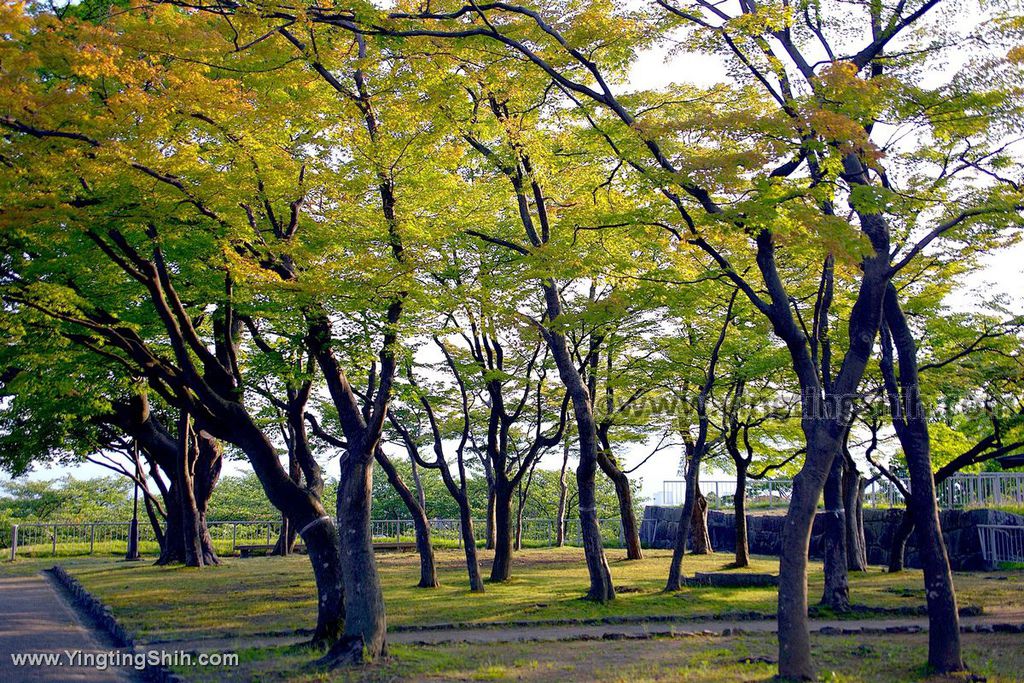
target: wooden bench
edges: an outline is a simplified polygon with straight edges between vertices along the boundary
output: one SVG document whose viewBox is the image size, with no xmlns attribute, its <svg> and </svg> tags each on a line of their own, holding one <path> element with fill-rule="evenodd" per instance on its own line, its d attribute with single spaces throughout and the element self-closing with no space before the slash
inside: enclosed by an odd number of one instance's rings
<svg viewBox="0 0 1024 683">
<path fill-rule="evenodd" d="M 258 556 L 264 556 L 270 554 L 276 546 L 276 544 L 249 544 L 247 545 L 236 545 L 235 549 L 242 558 Z M 294 546 L 293 553 L 305 553 L 306 550 L 303 544 L 299 543 Z"/>
<path fill-rule="evenodd" d="M 245 545 L 236 545 L 235 548 L 241 558 L 269 555 L 274 549 L 277 544 L 247 544 Z M 414 541 L 385 541 L 373 543 L 374 550 L 411 551 L 416 549 L 416 545 Z M 306 552 L 305 546 L 299 542 L 294 548 L 293 552 L 303 554 Z"/>
<path fill-rule="evenodd" d="M 384 541 L 380 542 L 374 542 L 373 545 L 374 550 L 384 550 L 407 551 L 411 551 L 416 549 L 416 545 L 414 541 Z"/>
</svg>

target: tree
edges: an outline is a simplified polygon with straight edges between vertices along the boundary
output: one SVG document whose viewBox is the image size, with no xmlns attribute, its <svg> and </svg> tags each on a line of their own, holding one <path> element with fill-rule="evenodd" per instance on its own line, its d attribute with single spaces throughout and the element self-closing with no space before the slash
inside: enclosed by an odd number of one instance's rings
<svg viewBox="0 0 1024 683">
<path fill-rule="evenodd" d="M 989 235 L 992 227 L 1014 218 L 1023 205 L 1006 183 L 969 201 L 968 209 L 949 201 L 949 176 L 941 171 L 930 199 L 944 203 L 945 218 L 926 211 L 923 220 L 934 221 L 919 240 L 909 240 L 901 260 L 891 263 L 892 229 L 918 226 L 916 203 L 895 194 L 869 136 L 883 109 L 897 110 L 904 121 L 918 115 L 939 130 L 946 121 L 929 103 L 922 108 L 922 89 L 899 80 L 901 63 L 887 60 L 886 48 L 900 43 L 911 25 L 919 25 L 936 3 L 926 2 L 908 11 L 873 6 L 864 12 L 829 6 L 829 20 L 844 26 L 857 23 L 871 29 L 870 40 L 839 57 L 827 38 L 822 9 L 808 7 L 802 18 L 782 7 L 743 4 L 737 17 L 711 5 L 684 6 L 658 2 L 668 18 L 730 54 L 744 72 L 778 103 L 778 116 L 768 117 L 776 124 L 788 122 L 792 143 L 789 154 L 771 154 L 751 188 L 756 196 L 727 207 L 674 155 L 675 147 L 649 124 L 667 112 L 648 107 L 639 121 L 632 108 L 614 93 L 597 62 L 613 23 L 599 33 L 587 32 L 591 45 L 565 21 L 549 22 L 540 12 L 518 5 L 458 6 L 450 10 L 375 11 L 339 19 L 315 14 L 309 19 L 353 31 L 414 38 L 481 39 L 495 42 L 532 64 L 585 112 L 596 108 L 609 115 L 607 139 L 625 161 L 653 179 L 652 185 L 676 208 L 691 242 L 715 261 L 771 323 L 777 335 L 787 344 L 800 385 L 807 450 L 804 467 L 797 477 L 786 526 L 785 544 L 793 550 L 782 557 L 779 598 L 780 674 L 806 679 L 814 676 L 806 622 L 806 551 L 818 496 L 824 488 L 851 416 L 844 403 L 858 388 L 881 324 L 883 296 L 891 278 L 938 238 L 954 229 Z M 806 198 L 805 208 L 825 219 L 801 224 L 829 225 L 849 240 L 844 248 L 832 243 L 818 262 L 842 261 L 861 267 L 855 304 L 845 318 L 849 343 L 837 373 L 821 376 L 817 353 L 827 327 L 815 327 L 813 336 L 802 328 L 780 269 L 779 234 L 794 217 L 798 197 Z M 745 278 L 722 241 L 707 230 L 708 225 L 730 224 L 753 242 L 756 264 L 767 299 Z M 1002 120 L 1012 89 L 992 93 L 1001 104 L 993 109 L 955 86 L 928 92 L 929 102 L 985 107 L 989 121 Z M 989 149 L 976 156 L 977 140 L 959 144 L 977 128 L 945 148 L 968 159 L 966 167 L 976 169 L 992 159 Z M 930 653 L 929 662 L 941 671 L 960 669 L 961 661 L 952 647 Z M 837 187 L 850 200 L 853 221 L 839 220 L 834 211 Z M 817 70 L 805 52 L 821 45 L 829 59 Z M 924 160 L 933 153 L 926 143 L 906 156 Z M 814 323 L 827 321 L 830 306 L 821 306 Z M 810 96 L 799 96 L 791 80 L 795 75 Z M 809 172 L 803 179 L 792 174 L 806 163 Z M 930 50 L 903 53 L 929 59 Z M 701 211 L 699 224 L 690 212 Z M 583 12 L 572 18 L 592 19 Z"/>
<path fill-rule="evenodd" d="M 246 292 L 231 259 L 266 254 L 240 236 L 252 227 L 244 220 L 246 202 L 223 190 L 236 182 L 259 197 L 267 190 L 254 157 L 224 173 L 217 154 L 245 154 L 246 146 L 240 137 L 201 111 L 208 95 L 214 97 L 227 119 L 248 109 L 237 83 L 204 77 L 181 60 L 126 58 L 122 46 L 135 55 L 140 44 L 179 39 L 182 46 L 190 44 L 179 31 L 198 39 L 198 27 L 188 26 L 174 12 L 155 8 L 140 19 L 122 15 L 117 31 L 69 22 L 52 31 L 59 20 L 45 14 L 32 19 L 7 6 L 4 13 L 24 57 L 17 71 L 5 71 L 2 87 L 32 120 L 16 119 L 5 113 L 4 126 L 12 133 L 4 150 L 26 173 L 4 174 L 4 196 L 23 198 L 6 205 L 18 208 L 4 214 L 5 254 L 12 255 L 3 294 L 12 311 L 28 324 L 40 326 L 139 380 L 181 413 L 179 439 L 186 454 L 190 431 L 229 441 L 245 452 L 271 501 L 304 533 L 320 592 L 316 641 L 332 641 L 340 631 L 343 611 L 337 535 L 316 495 L 290 481 L 271 442 L 243 405 L 244 375 L 233 320 L 236 305 Z M 37 232 L 24 235 L 16 226 L 29 215 L 36 219 Z M 55 78 L 69 84 L 58 97 L 46 84 Z M 208 24 L 201 39 L 217 41 L 223 36 Z M 172 150 L 161 143 L 170 137 L 179 143 Z M 119 107 L 104 106 L 116 95 Z M 274 150 L 287 157 L 289 147 Z M 60 129 L 77 125 L 74 134 Z"/>
<path fill-rule="evenodd" d="M 733 310 L 740 290 L 734 289 L 728 298 L 722 322 L 707 357 L 703 370 L 703 380 L 699 384 L 694 406 L 697 423 L 696 439 L 691 437 L 688 424 L 684 434 L 686 453 L 685 481 L 686 491 L 676 535 L 675 543 L 665 590 L 679 590 L 682 585 L 681 567 L 683 555 L 690 536 L 691 523 L 698 501 L 698 479 L 701 462 L 718 439 L 710 434 L 709 402 L 716 382 L 716 374 L 722 348 L 733 320 Z M 695 540 L 695 551 L 698 544 Z"/>
<path fill-rule="evenodd" d="M 791 417 L 793 403 L 778 398 L 786 393 L 779 391 L 777 375 L 785 366 L 779 362 L 779 350 L 753 347 L 740 347 L 731 353 L 726 362 L 731 369 L 723 396 L 720 400 L 724 449 L 731 460 L 736 472 L 736 487 L 733 497 L 736 530 L 735 565 L 741 567 L 749 566 L 749 548 L 746 517 L 747 480 L 763 480 L 770 474 L 786 469 L 802 454 L 802 450 L 792 444 L 800 437 L 793 433 Z M 755 461 L 761 465 L 759 471 L 750 471 Z"/>
<path fill-rule="evenodd" d="M 470 432 L 470 398 L 465 384 L 447 348 L 439 338 L 435 337 L 435 343 L 441 351 L 458 387 L 461 425 L 453 435 L 448 428 L 443 427 L 437 411 L 427 393 L 421 390 L 415 378 L 411 367 L 407 369 L 407 379 L 429 425 L 429 438 L 435 459 L 427 462 L 420 453 L 421 435 L 412 431 L 409 416 L 398 416 L 394 410 L 388 415 L 393 427 L 399 434 L 413 462 L 422 467 L 439 471 L 445 486 L 456 503 L 458 508 L 462 541 L 471 591 L 484 592 L 484 586 L 480 572 L 468 485 L 469 481 L 465 452 Z M 454 478 L 444 447 L 445 437 L 454 436 L 457 440 L 454 462 L 458 479 Z"/>
</svg>

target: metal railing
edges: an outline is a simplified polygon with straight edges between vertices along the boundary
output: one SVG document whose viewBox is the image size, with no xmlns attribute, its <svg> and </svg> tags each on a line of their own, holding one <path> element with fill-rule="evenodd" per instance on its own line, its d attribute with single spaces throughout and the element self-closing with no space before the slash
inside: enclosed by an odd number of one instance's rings
<svg viewBox="0 0 1024 683">
<path fill-rule="evenodd" d="M 941 507 L 950 509 L 1013 506 L 1024 506 L 1024 473 L 1008 472 L 986 472 L 975 474 L 955 475 L 943 481 L 938 487 L 937 497 Z"/>
<path fill-rule="evenodd" d="M 19 554 L 37 556 L 112 554 L 124 554 L 127 548 L 131 522 L 47 523 L 18 524 L 12 525 L 9 538 L 0 538 L 0 548 L 9 543 L 9 557 L 13 561 Z M 215 549 L 220 553 L 235 554 L 239 547 L 251 545 L 273 545 L 281 530 L 281 520 L 210 520 L 207 525 Z M 557 520 L 545 518 L 524 518 L 520 537 L 524 546 L 540 547 L 554 545 L 557 538 Z M 371 534 L 375 542 L 401 542 L 415 540 L 415 527 L 412 519 L 379 519 L 371 521 Z M 431 519 L 431 539 L 462 546 L 461 523 L 459 519 Z M 619 518 L 599 519 L 603 539 L 608 546 L 622 544 L 622 528 Z M 565 519 L 565 541 L 567 545 L 583 545 L 579 520 L 573 516 Z M 157 539 L 151 526 L 143 520 L 139 523 L 139 543 L 144 550 L 157 549 Z M 482 519 L 473 520 L 474 537 L 479 544 L 486 540 L 486 522 Z"/>
<path fill-rule="evenodd" d="M 1024 506 L 1024 473 L 995 472 L 987 473 L 955 475 L 944 480 L 937 489 L 936 494 L 939 506 L 944 509 L 954 509 L 1015 506 Z M 787 507 L 792 490 L 792 480 L 769 479 L 763 480 L 748 480 L 746 491 L 747 509 Z M 868 507 L 904 507 L 903 495 L 890 481 L 879 478 L 867 486 L 864 503 Z M 700 486 L 710 508 L 715 509 L 732 506 L 737 484 L 734 480 L 701 480 Z M 665 480 L 663 484 L 663 505 L 681 505 L 685 497 L 685 482 L 681 480 Z M 910 479 L 902 479 L 904 486 L 910 490 Z"/>
<path fill-rule="evenodd" d="M 977 525 L 982 554 L 985 561 L 993 566 L 1003 562 L 1009 562 L 1024 563 L 1024 527 L 1020 526 L 996 525 Z"/>
</svg>

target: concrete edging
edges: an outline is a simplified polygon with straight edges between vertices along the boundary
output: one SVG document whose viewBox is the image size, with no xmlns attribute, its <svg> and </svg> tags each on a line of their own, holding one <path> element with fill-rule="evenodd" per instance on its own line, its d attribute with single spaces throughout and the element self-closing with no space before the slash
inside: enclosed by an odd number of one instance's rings
<svg viewBox="0 0 1024 683">
<path fill-rule="evenodd" d="M 136 646 L 133 636 L 115 618 L 110 608 L 88 591 L 77 579 L 72 576 L 60 565 L 54 565 L 51 569 L 45 570 L 54 580 L 70 600 L 75 608 L 87 616 L 92 626 L 101 631 L 111 639 L 116 647 L 127 651 L 133 654 L 137 653 Z M 137 672 L 145 680 L 150 683 L 185 683 L 184 679 L 163 665 L 151 665 L 147 663 L 145 667 Z"/>
</svg>

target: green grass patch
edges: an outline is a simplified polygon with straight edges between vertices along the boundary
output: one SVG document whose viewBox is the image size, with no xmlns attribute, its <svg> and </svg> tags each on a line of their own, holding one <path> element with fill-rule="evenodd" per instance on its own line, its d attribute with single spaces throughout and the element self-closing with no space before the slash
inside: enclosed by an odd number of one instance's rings
<svg viewBox="0 0 1024 683">
<path fill-rule="evenodd" d="M 583 619 L 669 615 L 680 618 L 742 612 L 775 613 L 776 588 L 718 588 L 691 586 L 671 595 L 662 591 L 671 555 L 669 551 L 648 551 L 643 561 L 626 561 L 622 550 L 607 551 L 615 583 L 623 592 L 609 604 L 601 605 L 582 600 L 588 581 L 582 551 L 575 548 L 524 550 L 515 555 L 511 582 L 487 585 L 485 594 L 470 593 L 461 551 L 441 550 L 436 553 L 441 588 L 417 589 L 418 559 L 414 553 L 378 553 L 390 628 L 459 623 L 483 624 L 516 621 Z M 82 557 L 65 563 L 71 573 L 110 607 L 125 626 L 145 640 L 193 640 L 289 632 L 315 624 L 315 591 L 308 557 L 296 556 L 242 559 L 225 558 L 223 565 L 199 570 Z M 923 607 L 922 574 L 912 569 L 893 576 L 872 568 L 872 572 L 851 574 L 851 590 L 853 602 L 873 608 Z M 996 573 L 959 573 L 954 576 L 961 605 L 985 605 L 1024 610 L 1024 571 Z M 730 569 L 731 554 L 685 557 L 684 573 L 723 571 L 778 572 L 776 558 L 755 558 L 747 570 Z M 823 583 L 820 563 L 811 563 L 810 594 L 813 603 L 821 593 Z M 481 552 L 485 577 L 489 568 L 491 552 Z M 38 567 L 53 563 L 30 560 Z"/>
<path fill-rule="evenodd" d="M 360 668 L 325 673 L 310 668 L 311 652 L 295 648 L 283 648 L 243 651 L 240 666 L 231 670 L 178 669 L 190 682 L 265 681 L 372 683 L 390 681 L 522 681 L 561 683 L 567 680 L 642 683 L 658 681 L 683 681 L 695 683 L 731 683 L 772 680 L 778 648 L 772 634 L 751 634 L 726 637 L 713 636 L 661 637 L 644 640 L 618 640 L 418 646 L 393 646 L 389 657 Z M 929 678 L 921 667 L 927 656 L 927 634 L 890 634 L 849 637 L 811 636 L 814 655 L 822 681 L 869 683 L 916 681 L 963 681 L 965 677 Z M 1009 634 L 965 634 L 963 643 L 964 655 L 973 672 L 985 676 L 990 683 L 1015 682 L 1024 666 L 1024 649 L 1020 648 L 1020 637 Z"/>
</svg>

